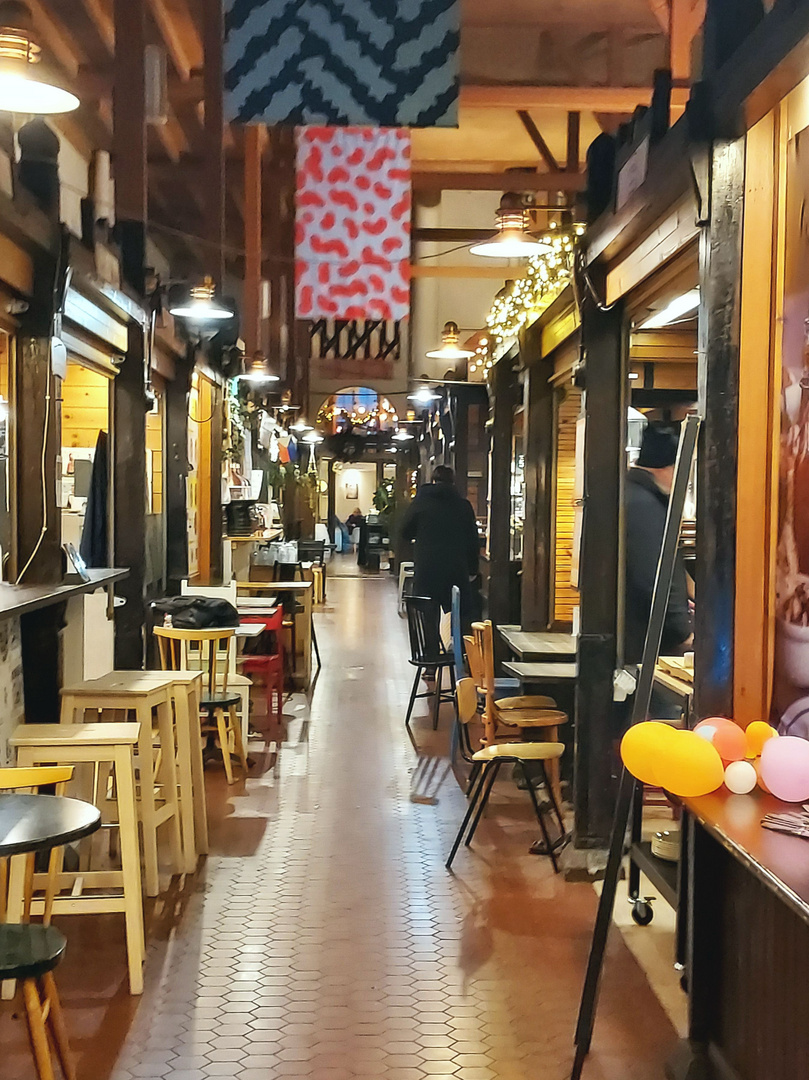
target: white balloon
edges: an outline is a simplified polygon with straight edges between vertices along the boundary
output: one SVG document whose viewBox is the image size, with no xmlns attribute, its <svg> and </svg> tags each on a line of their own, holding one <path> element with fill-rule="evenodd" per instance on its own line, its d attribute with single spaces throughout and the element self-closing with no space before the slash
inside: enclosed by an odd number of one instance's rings
<svg viewBox="0 0 809 1080">
<path fill-rule="evenodd" d="M 725 769 L 724 780 L 725 784 L 730 791 L 736 794 L 747 794 L 755 788 L 757 781 L 757 774 L 753 764 L 745 760 L 731 762 Z"/>
</svg>

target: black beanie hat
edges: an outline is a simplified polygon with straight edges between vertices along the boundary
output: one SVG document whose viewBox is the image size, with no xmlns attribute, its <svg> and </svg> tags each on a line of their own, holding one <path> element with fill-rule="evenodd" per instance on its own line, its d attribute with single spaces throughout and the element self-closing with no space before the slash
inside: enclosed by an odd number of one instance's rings
<svg viewBox="0 0 809 1080">
<path fill-rule="evenodd" d="M 649 424 L 644 430 L 642 437 L 640 453 L 636 463 L 640 467 L 653 469 L 669 467 L 675 464 L 678 447 L 678 440 L 671 428 Z"/>
</svg>

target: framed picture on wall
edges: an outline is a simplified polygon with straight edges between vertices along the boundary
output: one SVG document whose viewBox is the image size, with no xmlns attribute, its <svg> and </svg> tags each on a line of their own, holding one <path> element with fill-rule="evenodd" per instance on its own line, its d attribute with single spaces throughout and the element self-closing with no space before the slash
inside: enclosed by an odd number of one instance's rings
<svg viewBox="0 0 809 1080">
<path fill-rule="evenodd" d="M 345 496 L 346 500 L 358 500 L 358 484 L 355 482 L 347 482 L 345 485 Z"/>
</svg>

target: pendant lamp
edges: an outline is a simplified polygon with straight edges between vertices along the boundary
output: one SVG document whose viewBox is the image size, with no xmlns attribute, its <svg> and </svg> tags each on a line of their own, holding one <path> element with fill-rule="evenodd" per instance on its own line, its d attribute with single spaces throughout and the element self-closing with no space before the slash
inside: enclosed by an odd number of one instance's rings
<svg viewBox="0 0 809 1080">
<path fill-rule="evenodd" d="M 31 13 L 27 5 L 16 0 L 7 0 L 0 4 L 0 111 L 21 114 L 35 114 L 42 115 L 66 113 L 75 110 L 80 103 L 77 97 L 59 85 L 57 80 L 41 61 L 41 49 L 33 34 Z"/>
<path fill-rule="evenodd" d="M 266 357 L 260 350 L 254 353 L 248 368 L 245 372 L 236 378 L 256 384 L 268 382 L 276 382 L 280 381 L 280 376 L 272 372 Z"/>
<path fill-rule="evenodd" d="M 170 312 L 173 316 L 187 319 L 191 321 L 200 323 L 232 319 L 235 313 L 216 297 L 216 287 L 213 280 L 210 276 L 206 276 L 201 283 L 190 288 L 188 297 L 170 307 Z"/>
<path fill-rule="evenodd" d="M 531 236 L 528 232 L 528 213 L 520 196 L 513 193 L 507 193 L 503 197 L 496 213 L 497 233 L 489 240 L 471 247 L 469 252 L 474 255 L 501 259 L 522 258 L 548 253 L 552 250 L 551 246 Z"/>
<path fill-rule="evenodd" d="M 426 353 L 426 357 L 449 361 L 453 361 L 472 358 L 474 353 L 459 347 L 460 338 L 458 325 L 452 321 L 447 321 L 444 326 L 441 336 L 442 344 L 440 348 Z"/>
</svg>

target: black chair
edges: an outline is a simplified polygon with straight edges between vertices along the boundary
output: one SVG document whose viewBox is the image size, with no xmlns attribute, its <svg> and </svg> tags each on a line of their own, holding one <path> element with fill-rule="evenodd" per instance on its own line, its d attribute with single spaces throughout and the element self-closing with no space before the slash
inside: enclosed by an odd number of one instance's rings
<svg viewBox="0 0 809 1080">
<path fill-rule="evenodd" d="M 284 626 L 291 630 L 291 646 L 290 651 L 291 671 L 294 671 L 297 653 L 296 624 L 296 616 L 304 612 L 304 606 L 298 602 L 293 593 L 281 598 L 281 602 L 287 619 Z M 273 579 L 280 582 L 304 581 L 303 569 L 300 561 L 293 563 L 276 563 L 274 572 Z M 322 666 L 315 626 L 314 618 L 311 620 L 311 636 L 316 658 L 318 671 Z M 301 544 L 316 543 L 324 547 L 325 541 L 298 541 L 299 559 Z"/>
<path fill-rule="evenodd" d="M 323 599 L 325 602 L 326 596 L 326 562 L 325 557 L 326 545 L 326 541 L 322 540 L 298 540 L 298 558 L 300 563 L 311 564 L 320 567 L 322 574 Z"/>
<path fill-rule="evenodd" d="M 455 697 L 454 655 L 444 647 L 440 633 L 441 609 L 438 601 L 424 597 L 410 596 L 405 598 L 411 654 L 409 662 L 416 670 L 406 717 L 406 726 L 409 730 L 414 703 L 417 698 L 433 697 L 433 728 L 437 730 L 440 705 L 443 701 L 454 703 Z M 418 693 L 418 685 L 423 672 L 428 669 L 435 669 L 435 690 Z M 445 669 L 449 672 L 450 688 L 442 692 L 443 673 Z"/>
</svg>

